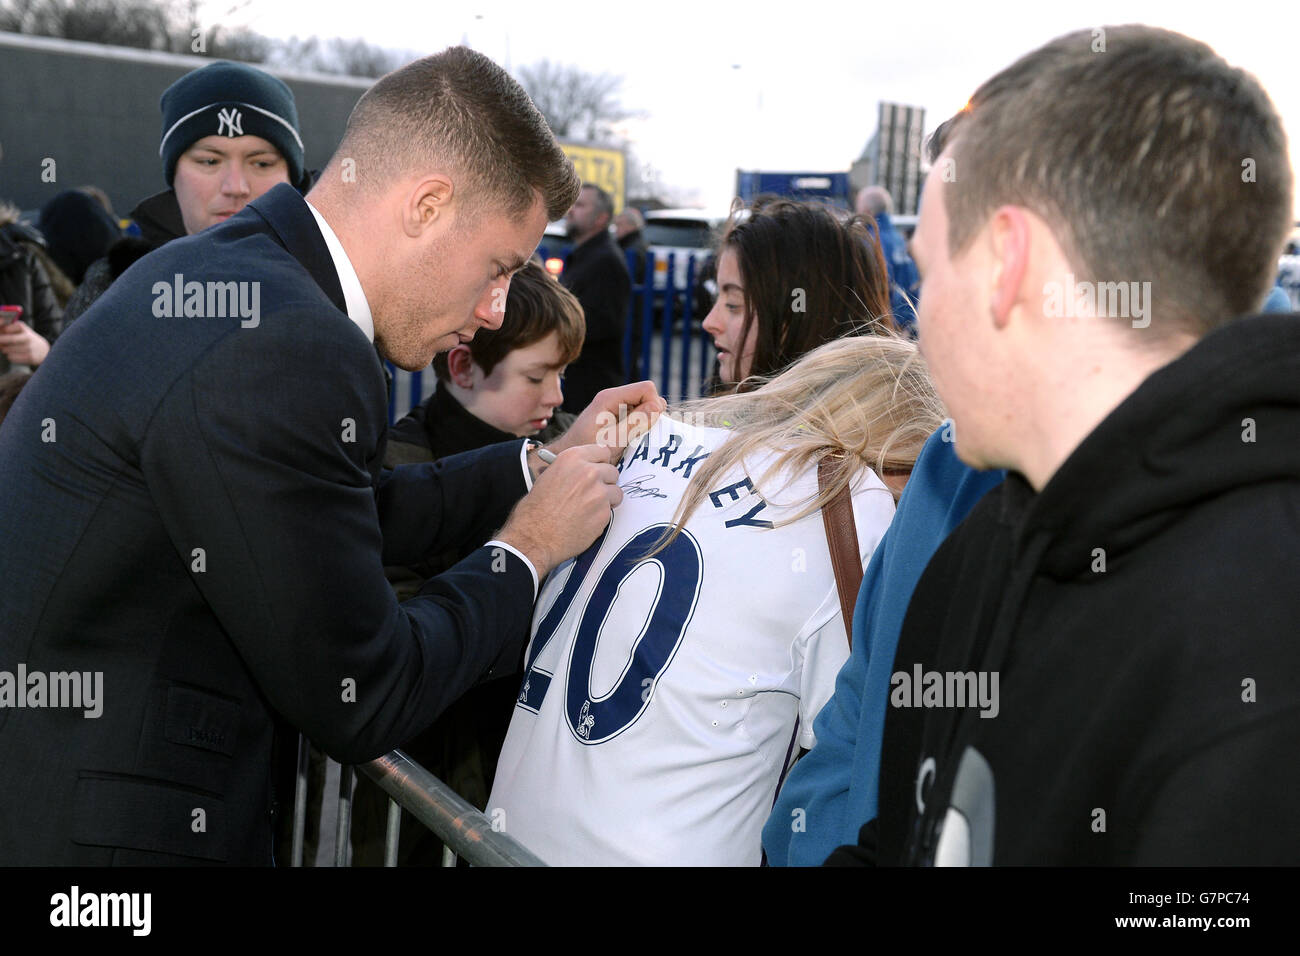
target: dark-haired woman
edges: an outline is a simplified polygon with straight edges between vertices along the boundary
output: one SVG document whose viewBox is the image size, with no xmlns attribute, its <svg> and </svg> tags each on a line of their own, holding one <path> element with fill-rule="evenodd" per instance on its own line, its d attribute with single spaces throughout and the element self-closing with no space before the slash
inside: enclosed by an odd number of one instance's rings
<svg viewBox="0 0 1300 956">
<path fill-rule="evenodd" d="M 720 381 L 725 390 L 746 390 L 743 381 L 751 376 L 771 377 L 823 343 L 842 337 L 894 328 L 890 315 L 888 277 L 874 225 L 857 217 L 841 218 L 841 213 L 823 205 L 779 199 L 759 199 L 752 207 L 736 209 L 724 229 L 718 252 L 718 298 L 702 325 L 717 347 Z"/>
</svg>

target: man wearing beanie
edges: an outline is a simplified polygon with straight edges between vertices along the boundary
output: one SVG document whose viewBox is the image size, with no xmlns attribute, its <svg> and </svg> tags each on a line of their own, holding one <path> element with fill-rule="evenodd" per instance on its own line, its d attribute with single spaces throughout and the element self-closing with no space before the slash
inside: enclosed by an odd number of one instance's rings
<svg viewBox="0 0 1300 956">
<path fill-rule="evenodd" d="M 288 182 L 302 191 L 309 185 L 293 92 L 281 80 L 246 64 L 218 61 L 183 76 L 162 93 L 162 130 L 159 150 L 168 189 L 142 201 L 130 214 L 141 230 L 141 239 L 127 238 L 112 246 L 107 256 L 93 264 L 65 309 L 65 326 L 86 310 L 129 266 L 146 253 L 179 236 L 195 233 L 226 219 L 277 184 Z"/>
</svg>

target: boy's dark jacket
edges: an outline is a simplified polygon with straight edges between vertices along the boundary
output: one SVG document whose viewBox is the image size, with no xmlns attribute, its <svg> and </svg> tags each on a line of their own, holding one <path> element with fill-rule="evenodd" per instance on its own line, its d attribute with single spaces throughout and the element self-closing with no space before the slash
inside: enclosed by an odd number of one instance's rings
<svg viewBox="0 0 1300 956">
<path fill-rule="evenodd" d="M 1300 827 L 1295 826 L 1295 800 L 1300 786 L 1300 320 L 1283 314 L 1243 319 L 1208 336 L 1181 358 L 1154 373 L 1081 443 L 1038 495 L 1016 474 L 988 494 L 936 553 L 916 588 L 901 635 L 893 673 L 976 671 L 1000 676 L 996 716 L 982 718 L 979 707 L 904 708 L 898 682 L 886 716 L 878 819 L 864 826 L 859 846 L 838 850 L 827 862 L 1181 865 L 1300 864 Z"/>
<path fill-rule="evenodd" d="M 518 436 L 498 429 L 470 413 L 442 384 L 438 382 L 434 394 L 390 427 L 384 465 L 390 469 L 403 464 L 437 461 L 449 456 L 499 443 L 518 440 Z M 470 544 L 435 556 L 413 568 L 389 567 L 386 572 L 401 600 L 414 595 L 427 579 L 449 568 L 474 549 Z M 556 410 L 546 428 L 532 437 L 537 441 L 545 443 L 561 436 L 575 420 L 576 416 Z"/>
</svg>

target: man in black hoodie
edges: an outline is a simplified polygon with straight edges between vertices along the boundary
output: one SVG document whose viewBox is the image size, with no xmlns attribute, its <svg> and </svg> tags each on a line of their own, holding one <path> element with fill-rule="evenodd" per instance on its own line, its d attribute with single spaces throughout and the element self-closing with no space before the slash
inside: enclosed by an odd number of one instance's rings
<svg viewBox="0 0 1300 956">
<path fill-rule="evenodd" d="M 1300 345 L 1300 324 L 1293 315 L 1253 317 L 1268 289 L 1292 211 L 1292 170 L 1277 113 L 1257 82 L 1196 41 L 1155 28 L 1131 26 L 1082 31 L 1054 40 L 985 83 L 951 125 L 927 183 L 913 249 L 925 282 L 918 322 L 922 351 L 955 423 L 956 451 L 969 465 L 1010 471 L 938 549 L 915 589 L 901 633 L 885 723 L 878 816 L 828 863 L 1214 865 L 1300 863 L 1293 804 L 1300 782 Z"/>
</svg>

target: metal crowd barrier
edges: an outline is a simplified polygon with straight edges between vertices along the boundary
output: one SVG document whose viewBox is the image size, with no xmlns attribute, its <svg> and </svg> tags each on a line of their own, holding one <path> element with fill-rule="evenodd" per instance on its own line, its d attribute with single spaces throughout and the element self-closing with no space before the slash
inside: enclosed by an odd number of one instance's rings
<svg viewBox="0 0 1300 956">
<path fill-rule="evenodd" d="M 630 381 L 651 378 L 662 395 L 674 403 L 698 396 L 690 387 L 692 354 L 698 342 L 697 361 L 701 386 L 709 378 L 713 357 L 710 336 L 695 324 L 697 260 L 693 255 L 687 259 L 685 286 L 676 286 L 676 253 L 666 253 L 667 286 L 661 290 L 655 290 L 656 258 L 654 251 L 646 251 L 643 277 L 635 277 L 635 254 L 630 250 L 625 252 L 629 272 L 634 277 L 624 337 L 623 363 Z M 652 344 L 656 291 L 661 295 L 661 344 L 659 368 L 653 369 Z M 680 304 L 680 342 L 678 387 L 670 392 L 673 338 Z M 634 343 L 639 343 L 639 348 L 634 355 Z"/>
<path fill-rule="evenodd" d="M 508 834 L 494 830 L 485 815 L 454 792 L 451 788 L 398 749 L 358 768 L 389 795 L 384 858 L 384 867 L 396 867 L 402 808 L 410 813 L 444 842 L 443 866 L 454 866 L 461 856 L 472 866 L 546 866 L 543 861 Z M 302 867 L 305 830 L 309 744 L 300 734 L 294 808 L 291 866 Z M 343 765 L 340 776 L 334 866 L 348 866 L 354 767 Z"/>
</svg>

